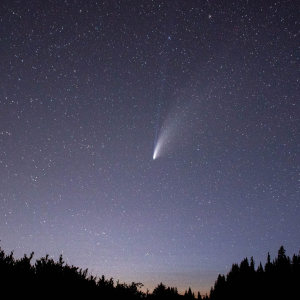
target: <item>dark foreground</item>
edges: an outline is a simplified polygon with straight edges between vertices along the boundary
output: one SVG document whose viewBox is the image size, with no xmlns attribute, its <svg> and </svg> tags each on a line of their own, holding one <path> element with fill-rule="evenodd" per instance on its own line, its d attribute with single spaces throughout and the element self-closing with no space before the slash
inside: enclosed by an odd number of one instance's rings
<svg viewBox="0 0 300 300">
<path fill-rule="evenodd" d="M 162 299 L 166 300 L 179 299 L 249 299 L 295 299 L 300 300 L 300 255 L 293 255 L 292 259 L 285 255 L 285 250 L 282 246 L 278 251 L 278 255 L 272 262 L 269 253 L 265 267 L 260 264 L 256 270 L 253 258 L 249 262 L 246 257 L 240 264 L 233 264 L 231 270 L 226 276 L 219 275 L 208 296 L 203 296 L 198 292 L 196 296 L 189 288 L 183 296 L 178 294 L 177 288 L 167 287 L 161 283 L 150 293 L 145 293 L 141 291 L 142 284 L 133 282 L 130 284 L 115 282 L 111 279 L 107 279 L 103 276 L 99 278 L 89 275 L 87 270 L 65 264 L 61 255 L 57 262 L 47 256 L 37 260 L 35 264 L 31 264 L 34 252 L 29 257 L 25 254 L 22 259 L 15 259 L 12 252 L 7 256 L 0 247 L 0 299 L 17 299 L 21 298 L 34 299 L 91 299 L 108 300 L 121 299 L 125 300 L 144 299 Z M 3 294 L 10 295 L 4 298 Z"/>
</svg>

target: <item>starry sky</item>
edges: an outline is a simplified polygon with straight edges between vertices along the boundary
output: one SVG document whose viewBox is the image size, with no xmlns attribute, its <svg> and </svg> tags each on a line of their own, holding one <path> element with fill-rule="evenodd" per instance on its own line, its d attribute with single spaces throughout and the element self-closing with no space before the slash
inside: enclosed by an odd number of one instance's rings
<svg viewBox="0 0 300 300">
<path fill-rule="evenodd" d="M 66 262 L 88 270 L 94 275 L 111 277 L 122 282 L 142 282 L 150 291 L 161 282 L 169 286 L 176 286 L 181 294 L 190 286 L 194 292 L 208 293 L 219 273 L 226 274 L 233 264 L 253 255 L 257 267 L 260 261 L 265 264 L 268 251 L 274 259 L 280 246 L 284 245 L 289 256 L 298 252 L 300 244 L 300 161 L 299 157 L 300 107 L 299 47 L 300 15 L 298 1 L 274 1 L 166 0 L 86 1 L 80 0 L 18 1 L 4 0 L 0 14 L 0 234 L 2 249 L 8 253 L 13 249 L 16 257 L 35 251 L 35 259 L 48 254 L 57 260 L 61 253 Z"/>
</svg>

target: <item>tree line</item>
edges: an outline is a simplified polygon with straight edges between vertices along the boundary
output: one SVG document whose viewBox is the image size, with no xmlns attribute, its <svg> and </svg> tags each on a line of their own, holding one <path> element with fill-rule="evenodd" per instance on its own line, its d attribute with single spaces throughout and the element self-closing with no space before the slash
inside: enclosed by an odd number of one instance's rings
<svg viewBox="0 0 300 300">
<path fill-rule="evenodd" d="M 251 256 L 250 263 L 247 257 L 239 264 L 233 264 L 231 270 L 226 276 L 222 275 L 219 275 L 215 283 L 214 287 L 211 288 L 210 295 L 210 300 L 229 299 L 235 300 L 236 299 L 278 299 L 300 300 L 300 251 L 298 255 L 293 255 L 292 259 L 285 254 L 285 250 L 282 245 L 278 251 L 278 255 L 272 262 L 268 252 L 267 261 L 263 268 L 261 262 L 256 270 L 253 258 Z"/>
<path fill-rule="evenodd" d="M 48 254 L 32 264 L 33 252 L 29 256 L 25 255 L 19 259 L 15 259 L 12 252 L 7 256 L 0 246 L 0 293 L 9 295 L 9 299 L 25 298 L 34 299 L 48 298 L 63 299 L 75 299 L 90 298 L 106 300 L 122 299 L 126 300 L 145 299 L 155 300 L 196 299 L 202 300 L 237 299 L 300 299 L 300 255 L 293 255 L 292 260 L 286 255 L 283 245 L 278 251 L 278 255 L 272 262 L 269 253 L 264 268 L 260 262 L 257 270 L 252 256 L 249 262 L 247 257 L 239 264 L 233 264 L 231 270 L 226 276 L 219 275 L 209 295 L 202 296 L 199 292 L 195 295 L 190 288 L 183 295 L 179 294 L 176 287 L 167 287 L 162 283 L 158 284 L 152 293 L 141 291 L 143 284 L 134 282 L 130 284 L 115 282 L 112 278 L 106 279 L 104 275 L 99 277 L 88 274 L 88 269 L 83 270 L 71 265 L 65 264 L 61 255 L 56 263 Z"/>
</svg>

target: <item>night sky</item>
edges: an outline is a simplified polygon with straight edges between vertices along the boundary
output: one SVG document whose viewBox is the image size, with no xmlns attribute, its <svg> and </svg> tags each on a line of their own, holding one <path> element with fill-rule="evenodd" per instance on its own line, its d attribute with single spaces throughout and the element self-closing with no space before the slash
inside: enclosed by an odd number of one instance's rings
<svg viewBox="0 0 300 300">
<path fill-rule="evenodd" d="M 265 264 L 268 251 L 273 259 L 282 244 L 290 255 L 298 253 L 300 244 L 300 75 L 300 22 L 299 1 L 224 1 L 142 0 L 104 1 L 16 1 L 6 0 L 1 3 L 0 27 L 0 245 L 7 254 L 13 249 L 16 257 L 35 251 L 35 259 L 48 254 L 57 260 L 61 253 L 67 263 L 89 270 L 92 274 L 127 282 L 141 282 L 151 291 L 159 283 L 177 287 L 181 294 L 190 286 L 194 292 L 208 293 L 219 273 L 226 274 L 233 264 L 253 255 L 257 267 L 260 261 Z"/>
</svg>

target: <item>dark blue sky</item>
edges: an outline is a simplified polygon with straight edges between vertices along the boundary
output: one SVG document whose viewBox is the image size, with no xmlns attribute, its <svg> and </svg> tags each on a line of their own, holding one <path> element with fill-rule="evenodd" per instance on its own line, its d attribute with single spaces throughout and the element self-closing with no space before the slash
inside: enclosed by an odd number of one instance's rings
<svg viewBox="0 0 300 300">
<path fill-rule="evenodd" d="M 300 226 L 299 187 L 300 182 L 299 135 L 300 128 L 299 47 L 300 15 L 298 1 L 130 1 L 4 1 L 0 16 L 0 229 L 1 247 L 8 252 L 15 250 L 16 257 L 34 251 L 37 259 L 47 253 L 57 259 L 62 252 L 67 262 L 90 270 L 94 275 L 103 275 L 127 282 L 141 282 L 151 291 L 160 281 L 183 292 L 190 286 L 194 291 L 208 292 L 219 274 L 226 274 L 234 262 L 253 256 L 257 266 L 261 260 L 264 265 L 269 251 L 273 259 L 282 244 L 290 255 L 299 251 Z M 159 155 L 153 160 L 154 146 L 158 143 Z"/>
</svg>

